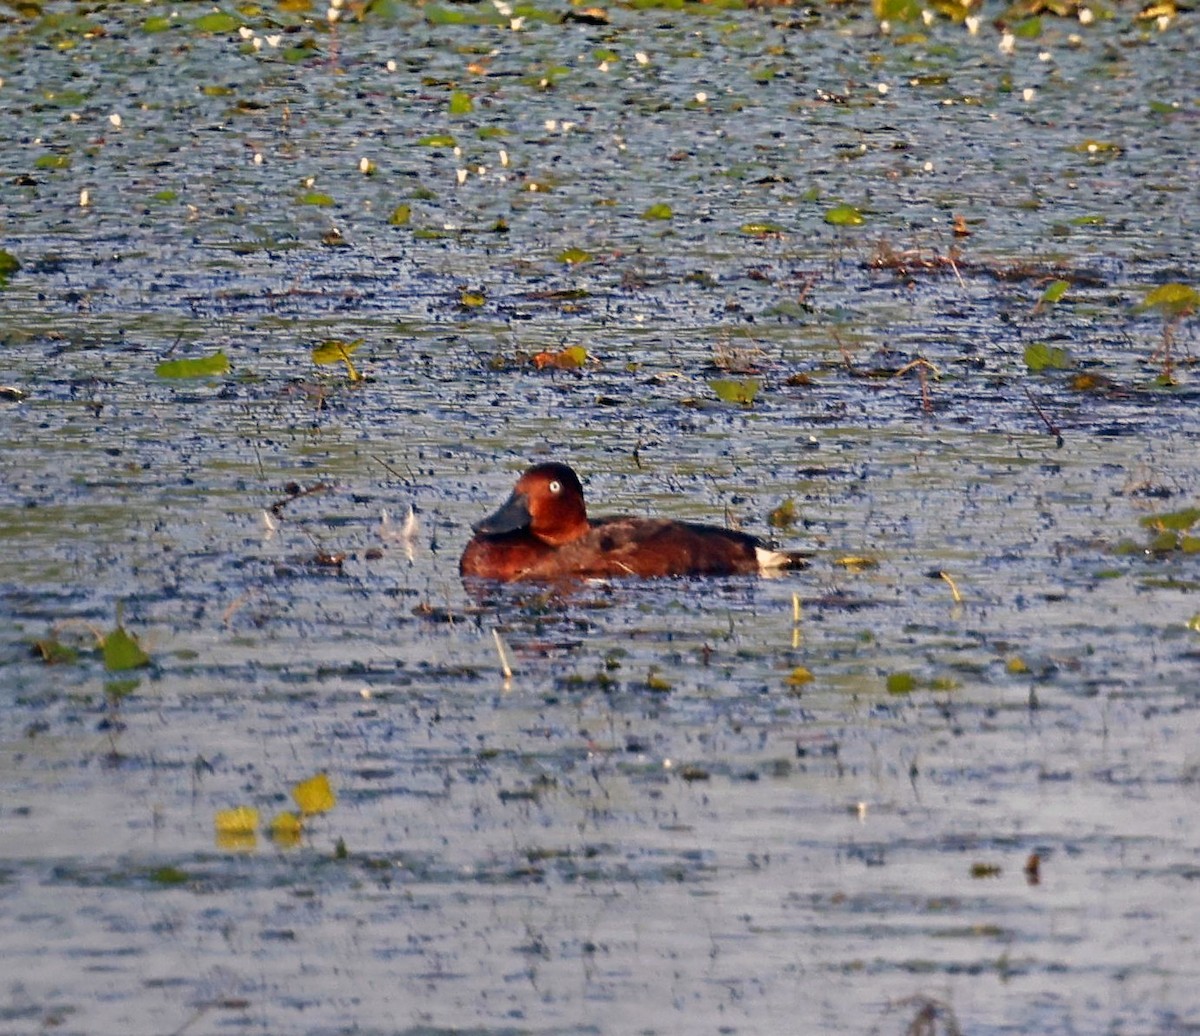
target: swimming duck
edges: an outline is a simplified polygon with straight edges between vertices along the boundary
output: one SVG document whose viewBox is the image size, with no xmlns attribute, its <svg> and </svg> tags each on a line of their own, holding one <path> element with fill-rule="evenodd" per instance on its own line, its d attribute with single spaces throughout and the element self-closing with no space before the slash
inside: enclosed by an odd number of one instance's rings
<svg viewBox="0 0 1200 1036">
<path fill-rule="evenodd" d="M 803 555 L 770 549 L 753 536 L 715 526 L 663 519 L 622 516 L 588 519 L 581 483 L 572 468 L 560 463 L 545 463 L 529 468 L 518 480 L 510 498 L 493 514 L 472 526 L 475 534 L 466 547 L 459 563 L 462 576 L 509 582 L 623 577 L 714 576 L 761 573 L 805 566 Z"/>
</svg>

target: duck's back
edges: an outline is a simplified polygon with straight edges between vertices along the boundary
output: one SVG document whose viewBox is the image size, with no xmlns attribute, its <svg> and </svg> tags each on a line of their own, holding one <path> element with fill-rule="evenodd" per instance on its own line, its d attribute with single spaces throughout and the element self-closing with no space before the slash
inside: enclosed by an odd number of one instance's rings
<svg viewBox="0 0 1200 1036">
<path fill-rule="evenodd" d="M 541 579 L 575 575 L 582 578 L 697 576 L 725 575 L 758 572 L 760 568 L 759 541 L 748 535 L 715 527 L 668 520 L 618 516 L 594 520 L 589 534 L 556 549 L 533 561 L 522 579 Z"/>
</svg>

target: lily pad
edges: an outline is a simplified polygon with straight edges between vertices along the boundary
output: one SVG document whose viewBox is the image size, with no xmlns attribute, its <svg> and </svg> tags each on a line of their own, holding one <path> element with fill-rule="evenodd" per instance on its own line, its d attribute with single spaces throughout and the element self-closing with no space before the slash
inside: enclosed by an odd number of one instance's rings
<svg viewBox="0 0 1200 1036">
<path fill-rule="evenodd" d="M 1074 358 L 1066 348 L 1054 347 L 1042 342 L 1038 342 L 1030 345 L 1024 351 L 1024 361 L 1029 371 L 1038 372 L 1045 370 L 1064 370 L 1073 368 L 1075 364 Z"/>
<path fill-rule="evenodd" d="M 6 250 L 0 249 L 0 288 L 7 286 L 10 276 L 20 270 L 21 266 L 17 258 Z"/>
<path fill-rule="evenodd" d="M 568 265 L 575 265 L 592 261 L 594 258 L 593 254 L 581 248 L 568 248 L 561 252 L 556 257 L 558 261 Z"/>
<path fill-rule="evenodd" d="M 1141 304 L 1137 307 L 1139 311 L 1154 310 L 1170 321 L 1194 313 L 1200 303 L 1200 293 L 1186 284 L 1173 282 L 1161 285 L 1147 292 Z"/>
<path fill-rule="evenodd" d="M 727 378 L 709 380 L 708 385 L 722 401 L 736 404 L 749 405 L 753 403 L 761 387 L 761 380 L 756 378 L 738 379 Z"/>
<path fill-rule="evenodd" d="M 742 234 L 757 237 L 771 237 L 782 236 L 785 232 L 783 227 L 776 223 L 765 221 L 756 221 L 747 223 L 741 225 L 740 230 Z"/>
<path fill-rule="evenodd" d="M 889 694 L 898 695 L 908 694 L 917 689 L 917 681 L 912 673 L 900 671 L 889 674 L 886 681 L 886 689 Z"/>
<path fill-rule="evenodd" d="M 336 803 L 336 797 L 333 791 L 327 774 L 320 773 L 293 786 L 292 795 L 302 814 L 309 815 L 327 812 L 333 808 Z"/>
<path fill-rule="evenodd" d="M 230 369 L 230 363 L 223 351 L 219 351 L 207 356 L 189 359 L 182 359 L 167 361 L 159 364 L 155 369 L 156 376 L 164 378 L 185 378 L 208 377 L 226 374 Z"/>
<path fill-rule="evenodd" d="M 192 27 L 201 32 L 216 34 L 228 34 L 236 31 L 242 25 L 242 20 L 233 14 L 219 10 L 215 10 L 198 17 L 192 21 Z"/>
<path fill-rule="evenodd" d="M 106 670 L 110 672 L 120 672 L 149 665 L 150 659 L 136 639 L 121 627 L 117 627 L 103 639 L 102 653 Z"/>
<path fill-rule="evenodd" d="M 1040 303 L 1045 304 L 1050 304 L 1058 302 L 1064 295 L 1070 286 L 1070 282 L 1062 279 L 1053 282 L 1045 289 L 1040 298 Z"/>
<path fill-rule="evenodd" d="M 836 226 L 859 226 L 865 223 L 865 216 L 857 207 L 847 204 L 840 204 L 826 211 L 824 217 L 825 223 Z"/>
</svg>

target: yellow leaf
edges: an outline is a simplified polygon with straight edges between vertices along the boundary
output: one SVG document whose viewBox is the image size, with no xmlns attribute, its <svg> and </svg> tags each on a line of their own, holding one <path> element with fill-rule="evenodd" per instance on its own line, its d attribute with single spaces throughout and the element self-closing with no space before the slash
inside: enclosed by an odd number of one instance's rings
<svg viewBox="0 0 1200 1036">
<path fill-rule="evenodd" d="M 835 559 L 834 563 L 847 569 L 856 571 L 876 567 L 879 562 L 875 559 L 863 556 L 855 556 L 845 556 Z"/>
<path fill-rule="evenodd" d="M 815 680 L 814 674 L 804 666 L 796 666 L 789 675 L 786 682 L 790 686 L 795 687 L 802 686 Z"/>
<path fill-rule="evenodd" d="M 251 834 L 257 829 L 259 818 L 257 809 L 246 806 L 240 806 L 232 809 L 220 811 L 215 815 L 214 822 L 215 828 L 218 835 L 238 835 Z"/>
<path fill-rule="evenodd" d="M 312 360 L 319 365 L 328 365 L 343 362 L 348 362 L 349 358 L 366 339 L 360 338 L 349 342 L 341 340 L 327 340 L 312 349 Z"/>
<path fill-rule="evenodd" d="M 297 813 L 286 812 L 277 815 L 272 819 L 269 828 L 269 833 L 272 840 L 278 844 L 288 848 L 299 843 L 303 830 L 303 820 Z"/>
<path fill-rule="evenodd" d="M 1029 668 L 1026 662 L 1018 656 L 1014 656 L 1007 661 L 1006 668 L 1009 673 L 1015 675 L 1025 674 L 1029 672 Z"/>
<path fill-rule="evenodd" d="M 298 783 L 292 788 L 292 795 L 303 814 L 309 815 L 329 812 L 337 802 L 326 773 L 319 773 L 313 777 Z"/>
<path fill-rule="evenodd" d="M 557 353 L 545 352 L 539 352 L 532 357 L 532 361 L 538 369 L 552 368 L 563 369 L 579 369 L 587 363 L 588 355 L 584 347 L 576 345 L 567 347 Z"/>
</svg>

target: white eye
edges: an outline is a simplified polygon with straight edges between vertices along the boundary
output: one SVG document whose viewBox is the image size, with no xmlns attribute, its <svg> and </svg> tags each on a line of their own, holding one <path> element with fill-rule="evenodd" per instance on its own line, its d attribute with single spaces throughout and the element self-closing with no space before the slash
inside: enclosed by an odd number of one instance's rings
<svg viewBox="0 0 1200 1036">
<path fill-rule="evenodd" d="M 549 491 L 553 494 L 557 494 L 561 491 L 562 487 L 561 483 L 557 480 L 553 480 L 548 484 Z"/>
</svg>

